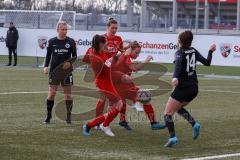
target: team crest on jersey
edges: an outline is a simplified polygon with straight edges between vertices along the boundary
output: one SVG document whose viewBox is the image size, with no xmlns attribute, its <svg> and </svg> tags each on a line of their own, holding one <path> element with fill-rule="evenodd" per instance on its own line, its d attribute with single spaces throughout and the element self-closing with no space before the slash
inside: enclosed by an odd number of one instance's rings
<svg viewBox="0 0 240 160">
<path fill-rule="evenodd" d="M 41 49 L 45 49 L 47 45 L 47 43 L 48 37 L 44 36 L 39 36 L 38 39 L 38 44 Z"/>
<path fill-rule="evenodd" d="M 66 48 L 70 48 L 70 44 L 68 43 L 66 43 L 65 46 Z"/>
<path fill-rule="evenodd" d="M 220 44 L 220 49 L 222 56 L 226 58 L 227 57 L 230 55 L 231 51 L 231 44 L 223 43 L 224 44 Z"/>
</svg>

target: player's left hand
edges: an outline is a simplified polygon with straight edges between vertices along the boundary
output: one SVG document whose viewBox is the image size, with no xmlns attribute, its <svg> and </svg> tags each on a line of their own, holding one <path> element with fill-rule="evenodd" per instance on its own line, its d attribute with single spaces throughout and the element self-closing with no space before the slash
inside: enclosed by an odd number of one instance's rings
<svg viewBox="0 0 240 160">
<path fill-rule="evenodd" d="M 65 70 L 66 70 L 71 67 L 71 66 L 70 62 L 64 62 L 63 67 L 61 67 Z"/>
<path fill-rule="evenodd" d="M 216 51 L 216 44 L 212 44 L 214 45 L 211 45 L 210 49 L 212 52 Z"/>
<path fill-rule="evenodd" d="M 172 86 L 176 87 L 179 83 L 179 82 L 177 78 L 173 78 L 172 81 Z"/>
<path fill-rule="evenodd" d="M 144 61 L 147 63 L 153 60 L 153 57 L 151 56 L 147 56 L 146 60 Z"/>
</svg>

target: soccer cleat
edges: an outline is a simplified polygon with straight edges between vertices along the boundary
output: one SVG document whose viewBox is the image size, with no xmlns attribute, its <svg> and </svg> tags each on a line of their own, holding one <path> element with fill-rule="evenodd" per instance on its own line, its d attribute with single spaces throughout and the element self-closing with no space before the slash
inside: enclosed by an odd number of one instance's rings
<svg viewBox="0 0 240 160">
<path fill-rule="evenodd" d="M 71 113 L 67 113 L 66 123 L 69 124 L 71 124 Z"/>
<path fill-rule="evenodd" d="M 163 129 L 167 126 L 162 124 L 159 123 L 159 122 L 155 122 L 151 124 L 152 131 L 153 130 L 158 130 Z"/>
<path fill-rule="evenodd" d="M 44 122 L 46 124 L 50 124 L 50 119 L 51 121 L 52 115 L 51 114 L 47 114 L 47 116 Z"/>
<path fill-rule="evenodd" d="M 140 102 L 137 101 L 133 106 L 138 112 L 143 112 L 144 111 L 143 106 Z"/>
<path fill-rule="evenodd" d="M 83 127 L 83 131 L 82 132 L 84 136 L 89 136 L 90 134 L 90 129 L 87 124 L 84 124 Z"/>
<path fill-rule="evenodd" d="M 163 146 L 167 147 L 172 147 L 174 145 L 178 144 L 178 140 L 176 136 L 172 138 L 169 138 L 168 142 Z"/>
<path fill-rule="evenodd" d="M 125 128 L 126 130 L 130 131 L 134 130 L 127 124 L 129 123 L 125 121 L 121 121 L 120 120 L 119 125 Z"/>
<path fill-rule="evenodd" d="M 199 137 L 200 133 L 200 131 L 201 125 L 197 122 L 196 122 L 193 127 L 193 139 L 195 140 Z"/>
<path fill-rule="evenodd" d="M 115 136 L 113 132 L 112 132 L 110 127 L 109 126 L 105 127 L 104 128 L 103 124 L 101 124 L 100 127 L 101 130 L 107 135 L 112 137 Z"/>
</svg>

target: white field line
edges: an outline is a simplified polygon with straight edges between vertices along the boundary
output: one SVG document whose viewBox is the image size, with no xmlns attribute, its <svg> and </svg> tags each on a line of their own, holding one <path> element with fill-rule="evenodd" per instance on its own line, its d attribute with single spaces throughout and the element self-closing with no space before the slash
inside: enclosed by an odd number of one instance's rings
<svg viewBox="0 0 240 160">
<path fill-rule="evenodd" d="M 22 94 L 46 94 L 49 92 L 47 91 L 25 91 L 21 92 L 0 92 L 0 95 L 7 95 Z M 214 90 L 200 89 L 201 92 L 209 92 L 224 93 L 239 94 L 240 94 L 240 91 L 236 91 L 224 90 Z M 81 90 L 79 91 L 73 91 L 72 93 L 90 92 L 94 92 L 98 90 Z M 162 91 L 171 90 L 169 89 L 156 89 L 157 90 Z M 62 91 L 57 91 L 60 93 L 62 93 Z M 150 89 L 151 90 L 155 90 L 155 89 Z"/>
<path fill-rule="evenodd" d="M 217 159 L 226 158 L 235 157 L 239 157 L 240 155 L 240 153 L 236 153 L 234 154 L 226 154 L 222 155 L 210 156 L 195 158 L 193 158 L 181 159 L 184 160 L 210 160 Z"/>
</svg>

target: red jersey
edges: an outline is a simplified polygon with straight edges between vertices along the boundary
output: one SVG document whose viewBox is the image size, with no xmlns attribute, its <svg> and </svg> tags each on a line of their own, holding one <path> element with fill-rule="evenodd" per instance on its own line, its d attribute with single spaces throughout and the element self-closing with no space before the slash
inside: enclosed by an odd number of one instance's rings
<svg viewBox="0 0 240 160">
<path fill-rule="evenodd" d="M 121 81 L 121 78 L 114 80 L 117 76 L 115 77 L 112 76 L 114 86 L 117 92 L 120 96 L 122 100 L 129 99 L 133 101 L 137 100 L 136 99 L 138 88 L 139 87 L 136 87 L 133 81 L 131 82 L 125 83 Z M 117 74 L 120 75 L 128 74 L 130 76 L 132 72 L 132 70 L 129 66 L 133 64 L 131 57 L 130 56 L 122 55 L 121 55 L 117 61 L 116 63 L 112 64 L 112 74 L 115 72 L 121 72 Z"/>
<path fill-rule="evenodd" d="M 93 48 L 91 48 L 93 47 L 89 48 L 84 56 L 82 61 L 87 63 L 90 64 L 90 60 L 89 55 L 93 52 L 94 52 Z"/>
<path fill-rule="evenodd" d="M 118 58 L 118 59 L 116 63 L 113 64 L 113 70 L 117 70 L 125 74 L 131 75 L 132 71 L 132 68 L 131 70 L 130 65 L 134 64 L 133 63 L 132 59 L 130 55 L 128 56 L 127 56 L 123 54 Z"/>
<path fill-rule="evenodd" d="M 84 62 L 89 63 L 92 69 L 95 76 L 95 83 L 101 93 L 105 95 L 109 100 L 109 101 L 114 102 L 118 101 L 120 98 L 118 93 L 117 93 L 115 88 L 112 82 L 111 77 L 112 76 L 110 66 L 107 65 L 106 61 L 109 59 L 105 52 L 98 54 L 93 48 L 89 48 L 86 53 L 83 59 Z"/>
<path fill-rule="evenodd" d="M 117 54 L 119 52 L 117 51 L 122 51 L 123 47 L 123 42 L 121 37 L 116 35 L 110 36 L 109 36 L 106 34 L 104 34 L 104 36 L 106 39 L 106 50 L 108 58 L 110 58 Z"/>
<path fill-rule="evenodd" d="M 94 49 L 90 48 L 89 48 L 86 53 L 83 59 L 83 61 L 90 64 L 95 76 L 95 80 L 96 84 L 99 83 L 101 83 L 103 81 L 109 81 L 110 79 L 110 68 L 105 65 L 105 63 L 108 58 L 106 54 L 104 53 L 102 53 L 98 54 Z"/>
</svg>

